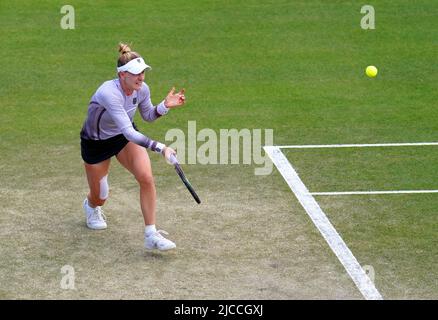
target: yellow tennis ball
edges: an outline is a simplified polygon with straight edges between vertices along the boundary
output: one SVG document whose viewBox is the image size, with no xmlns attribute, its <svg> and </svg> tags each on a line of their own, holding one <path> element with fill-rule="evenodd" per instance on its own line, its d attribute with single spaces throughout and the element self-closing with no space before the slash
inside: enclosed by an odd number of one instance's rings
<svg viewBox="0 0 438 320">
<path fill-rule="evenodd" d="M 367 67 L 365 72 L 368 77 L 375 77 L 377 75 L 378 71 L 378 69 L 374 66 L 369 66 Z"/>
</svg>

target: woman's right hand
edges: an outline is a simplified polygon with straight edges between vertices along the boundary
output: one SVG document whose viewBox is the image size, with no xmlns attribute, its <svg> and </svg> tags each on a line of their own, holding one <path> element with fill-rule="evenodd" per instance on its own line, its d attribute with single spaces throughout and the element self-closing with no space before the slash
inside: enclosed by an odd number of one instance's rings
<svg viewBox="0 0 438 320">
<path fill-rule="evenodd" d="M 171 148 L 166 146 L 163 151 L 164 158 L 170 163 L 171 163 L 170 157 L 172 154 L 176 156 L 176 152 L 175 150 Z"/>
</svg>

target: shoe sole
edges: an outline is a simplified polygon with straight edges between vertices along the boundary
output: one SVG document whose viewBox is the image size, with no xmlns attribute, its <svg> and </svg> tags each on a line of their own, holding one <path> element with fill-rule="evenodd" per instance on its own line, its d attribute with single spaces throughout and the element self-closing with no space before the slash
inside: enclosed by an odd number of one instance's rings
<svg viewBox="0 0 438 320">
<path fill-rule="evenodd" d="M 157 247 L 152 247 L 152 248 L 145 245 L 145 249 L 150 250 L 168 251 L 176 248 L 176 245 L 172 247 L 168 248 L 165 248 L 161 249 Z"/>
<path fill-rule="evenodd" d="M 107 226 L 101 227 L 93 227 L 87 224 L 87 226 L 89 229 L 96 230 L 103 230 L 107 228 Z"/>
</svg>

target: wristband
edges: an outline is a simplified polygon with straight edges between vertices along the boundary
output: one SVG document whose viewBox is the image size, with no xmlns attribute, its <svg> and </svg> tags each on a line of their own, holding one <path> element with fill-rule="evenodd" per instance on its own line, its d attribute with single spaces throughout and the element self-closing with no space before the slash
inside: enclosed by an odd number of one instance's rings
<svg viewBox="0 0 438 320">
<path fill-rule="evenodd" d="M 163 144 L 159 142 L 154 141 L 151 146 L 151 150 L 158 153 L 162 153 L 162 152 L 166 146 L 166 145 Z"/>
<path fill-rule="evenodd" d="M 157 112 L 161 115 L 164 115 L 168 113 L 169 109 L 169 108 L 166 107 L 164 101 L 162 101 L 156 108 Z"/>
</svg>

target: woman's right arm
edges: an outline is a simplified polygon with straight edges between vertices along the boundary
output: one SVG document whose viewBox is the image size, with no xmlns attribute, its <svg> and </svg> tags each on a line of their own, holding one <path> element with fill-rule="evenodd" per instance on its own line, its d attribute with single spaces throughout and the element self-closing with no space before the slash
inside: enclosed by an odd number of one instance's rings
<svg viewBox="0 0 438 320">
<path fill-rule="evenodd" d="M 102 104 L 105 108 L 116 125 L 125 137 L 126 139 L 151 150 L 158 153 L 163 153 L 165 145 L 146 136 L 139 132 L 135 130 L 129 117 L 126 111 L 123 107 L 124 102 L 123 97 L 113 93 L 114 94 L 101 95 Z"/>
</svg>

